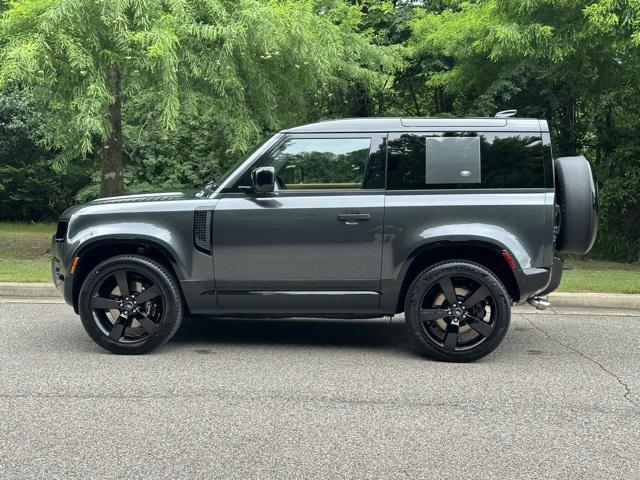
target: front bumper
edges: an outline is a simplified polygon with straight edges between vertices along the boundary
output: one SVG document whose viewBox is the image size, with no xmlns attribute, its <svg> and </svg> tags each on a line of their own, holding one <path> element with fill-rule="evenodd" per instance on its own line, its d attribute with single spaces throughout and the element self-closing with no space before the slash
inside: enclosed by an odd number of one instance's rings
<svg viewBox="0 0 640 480">
<path fill-rule="evenodd" d="M 62 255 L 63 243 L 56 240 L 55 234 L 52 239 L 52 253 L 51 266 L 52 280 L 54 285 L 64 298 L 65 302 L 70 305 L 73 305 L 72 290 L 72 282 L 69 277 L 69 273 L 65 264 L 62 259 Z"/>
</svg>

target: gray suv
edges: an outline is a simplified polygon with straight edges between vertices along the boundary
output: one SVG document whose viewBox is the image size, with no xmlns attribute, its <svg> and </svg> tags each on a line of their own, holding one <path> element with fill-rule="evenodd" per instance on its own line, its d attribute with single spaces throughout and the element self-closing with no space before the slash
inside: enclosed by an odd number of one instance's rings
<svg viewBox="0 0 640 480">
<path fill-rule="evenodd" d="M 352 318 L 380 317 L 402 313 L 420 352 L 443 361 L 471 361 L 487 355 L 499 345 L 508 330 L 511 304 L 525 300 L 544 307 L 544 296 L 559 286 L 563 265 L 553 252 L 585 253 L 592 247 L 597 229 L 596 189 L 585 157 L 552 158 L 548 125 L 544 120 L 504 118 L 436 119 L 410 118 L 375 118 L 329 121 L 292 128 L 274 135 L 215 182 L 208 183 L 201 191 L 142 194 L 100 199 L 68 209 L 61 217 L 53 242 L 52 278 L 79 316 L 87 332 L 99 345 L 116 354 L 146 353 L 171 339 L 185 315 L 283 317 L 298 316 Z"/>
</svg>

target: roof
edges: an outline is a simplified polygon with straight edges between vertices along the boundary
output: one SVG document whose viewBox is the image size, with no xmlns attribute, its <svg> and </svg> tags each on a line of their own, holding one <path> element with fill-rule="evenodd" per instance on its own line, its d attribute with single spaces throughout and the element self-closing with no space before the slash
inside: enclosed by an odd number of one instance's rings
<svg viewBox="0 0 640 480">
<path fill-rule="evenodd" d="M 280 133 L 338 133 L 361 132 L 422 131 L 426 130 L 451 131 L 474 129 L 481 129 L 487 131 L 511 131 L 548 132 L 547 122 L 543 120 L 523 118 L 462 118 L 458 119 L 450 118 L 397 118 L 356 118 L 324 121 L 295 127 L 284 130 Z"/>
</svg>

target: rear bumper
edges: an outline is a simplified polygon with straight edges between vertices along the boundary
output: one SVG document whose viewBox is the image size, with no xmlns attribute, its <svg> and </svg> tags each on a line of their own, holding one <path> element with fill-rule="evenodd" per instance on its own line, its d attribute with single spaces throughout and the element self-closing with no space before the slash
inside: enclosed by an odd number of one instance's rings
<svg viewBox="0 0 640 480">
<path fill-rule="evenodd" d="M 514 272 L 520 293 L 520 297 L 517 301 L 521 302 L 533 296 L 543 296 L 555 290 L 559 285 L 561 281 L 563 269 L 563 264 L 560 258 L 555 257 L 550 268 L 532 268 L 515 271 Z"/>
<path fill-rule="evenodd" d="M 564 266 L 562 260 L 559 258 L 555 257 L 552 265 L 549 283 L 545 287 L 543 291 L 537 292 L 537 296 L 543 296 L 548 294 L 552 292 L 557 289 L 561 282 Z"/>
</svg>

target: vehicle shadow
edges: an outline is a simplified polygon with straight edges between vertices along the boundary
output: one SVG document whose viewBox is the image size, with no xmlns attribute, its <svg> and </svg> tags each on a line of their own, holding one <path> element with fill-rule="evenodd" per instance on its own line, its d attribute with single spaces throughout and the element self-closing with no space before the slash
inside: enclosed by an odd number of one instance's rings
<svg viewBox="0 0 640 480">
<path fill-rule="evenodd" d="M 290 319 L 244 319 L 192 317 L 186 319 L 170 343 L 175 344 L 200 343 L 215 344 L 276 345 L 311 346 L 334 346 L 370 349 L 387 349 L 413 351 L 413 346 L 405 325 L 402 320 L 374 319 L 346 320 L 298 318 Z"/>
</svg>

